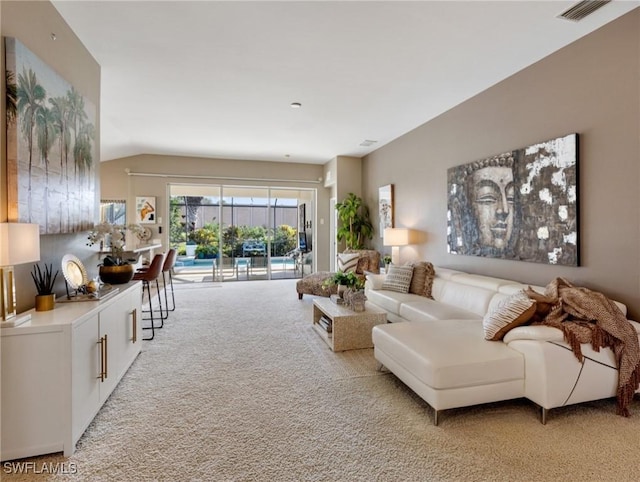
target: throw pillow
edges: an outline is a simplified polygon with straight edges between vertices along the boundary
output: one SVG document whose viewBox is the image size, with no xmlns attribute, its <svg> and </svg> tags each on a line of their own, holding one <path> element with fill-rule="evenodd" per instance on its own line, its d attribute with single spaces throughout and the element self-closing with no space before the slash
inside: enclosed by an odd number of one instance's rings
<svg viewBox="0 0 640 482">
<path fill-rule="evenodd" d="M 363 250 L 353 250 L 359 253 L 360 257 L 358 261 L 358 265 L 356 271 L 357 274 L 364 274 L 364 271 L 367 271 L 375 273 L 379 273 L 380 255 L 379 251 L 373 250 Z M 345 250 L 345 253 L 354 252 L 350 250 Z"/>
<path fill-rule="evenodd" d="M 423 296 L 428 298 L 433 299 L 432 292 L 433 283 L 436 275 L 435 269 L 432 263 L 427 262 L 427 276 L 425 282 L 425 287 Z"/>
<path fill-rule="evenodd" d="M 337 255 L 338 261 L 338 270 L 344 272 L 344 273 L 353 272 L 355 273 L 360 255 L 357 253 L 341 253 Z"/>
<path fill-rule="evenodd" d="M 391 265 L 383 283 L 382 289 L 404 293 L 408 293 L 411 282 L 413 271 L 413 266 L 399 266 Z"/>
<path fill-rule="evenodd" d="M 412 263 L 413 269 L 413 275 L 409 289 L 409 293 L 411 293 L 430 298 L 432 298 L 431 293 L 432 286 L 435 273 L 432 263 L 423 261 Z"/>
<path fill-rule="evenodd" d="M 507 332 L 511 329 L 529 322 L 535 313 L 536 309 L 536 302 L 530 298 L 523 289 L 500 302 L 483 317 L 483 327 L 486 340 L 496 341 L 501 340 Z"/>
</svg>

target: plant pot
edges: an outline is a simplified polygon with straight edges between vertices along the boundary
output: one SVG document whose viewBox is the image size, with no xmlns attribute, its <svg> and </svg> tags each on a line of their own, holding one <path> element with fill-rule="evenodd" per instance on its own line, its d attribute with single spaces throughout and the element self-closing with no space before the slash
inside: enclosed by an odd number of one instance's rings
<svg viewBox="0 0 640 482">
<path fill-rule="evenodd" d="M 347 286 L 345 285 L 338 285 L 337 290 L 337 296 L 338 294 L 339 298 L 344 299 L 344 295 L 347 289 Z"/>
<path fill-rule="evenodd" d="M 47 294 L 45 295 L 36 295 L 35 300 L 35 307 L 36 311 L 49 311 L 54 309 L 55 305 L 55 294 Z"/>
<path fill-rule="evenodd" d="M 194 245 L 188 244 L 185 247 L 187 257 L 188 256 L 194 256 L 196 251 L 197 245 L 193 244 Z"/>
<path fill-rule="evenodd" d="M 110 284 L 123 284 L 129 282 L 133 278 L 134 272 L 134 266 L 130 264 L 125 265 L 109 266 L 99 266 L 99 275 L 102 282 Z"/>
</svg>

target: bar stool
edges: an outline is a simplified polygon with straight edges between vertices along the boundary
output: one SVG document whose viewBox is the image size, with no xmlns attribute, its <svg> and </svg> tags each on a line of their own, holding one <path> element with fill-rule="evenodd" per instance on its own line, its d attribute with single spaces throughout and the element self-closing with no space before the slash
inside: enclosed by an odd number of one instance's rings
<svg viewBox="0 0 640 482">
<path fill-rule="evenodd" d="M 149 301 L 149 310 L 142 310 L 146 313 L 150 313 L 150 317 L 142 319 L 147 320 L 151 320 L 151 327 L 143 327 L 143 330 L 151 330 L 152 334 L 150 338 L 142 338 L 145 340 L 152 340 L 155 335 L 155 329 L 163 328 L 163 313 L 162 300 L 160 292 L 158 279 L 162 271 L 164 260 L 164 254 L 156 254 L 148 268 L 137 271 L 134 275 L 133 279 L 142 281 L 143 285 L 142 294 L 144 300 L 144 293 L 146 288 Z M 153 300 L 150 285 L 154 280 L 155 282 L 160 310 L 160 326 L 155 326 Z"/>
<path fill-rule="evenodd" d="M 177 251 L 172 247 L 166 254 L 161 272 L 162 276 L 166 313 L 164 310 L 160 310 L 161 320 L 167 319 L 169 311 L 175 311 L 175 298 L 172 277 L 172 273 L 177 257 Z M 169 308 L 167 289 L 167 279 L 165 273 L 168 272 L 169 282 L 171 288 L 172 302 L 172 308 Z M 144 267 L 137 270 L 137 272 L 144 272 L 148 270 L 148 267 Z M 154 310 L 158 312 L 159 310 Z"/>
<path fill-rule="evenodd" d="M 172 275 L 173 268 L 174 268 L 177 256 L 177 249 L 171 248 L 167 253 L 164 262 L 162 270 L 162 274 L 164 290 L 165 300 L 165 305 L 167 309 L 167 317 L 168 315 L 168 311 L 175 311 L 175 299 Z M 171 291 L 172 305 L 171 309 L 169 307 L 167 292 L 167 281 L 165 277 L 165 273 L 168 273 L 168 277 Z"/>
</svg>

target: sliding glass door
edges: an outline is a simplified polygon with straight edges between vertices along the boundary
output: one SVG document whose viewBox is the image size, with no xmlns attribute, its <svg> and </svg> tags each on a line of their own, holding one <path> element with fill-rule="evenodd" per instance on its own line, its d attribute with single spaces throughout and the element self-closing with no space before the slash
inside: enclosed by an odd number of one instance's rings
<svg viewBox="0 0 640 482">
<path fill-rule="evenodd" d="M 269 247 L 271 243 L 271 233 L 269 229 L 268 188 L 251 188 L 223 186 L 222 191 L 222 257 L 221 263 L 223 280 L 248 280 L 269 279 L 268 268 Z"/>
<path fill-rule="evenodd" d="M 178 275 L 195 281 L 235 281 L 298 278 L 303 276 L 305 262 L 308 266 L 306 272 L 310 271 L 312 235 L 311 222 L 313 191 L 307 190 L 259 187 L 183 185 L 170 185 L 170 208 L 171 216 L 170 239 L 171 245 L 177 248 L 179 254 L 176 270 Z"/>
</svg>

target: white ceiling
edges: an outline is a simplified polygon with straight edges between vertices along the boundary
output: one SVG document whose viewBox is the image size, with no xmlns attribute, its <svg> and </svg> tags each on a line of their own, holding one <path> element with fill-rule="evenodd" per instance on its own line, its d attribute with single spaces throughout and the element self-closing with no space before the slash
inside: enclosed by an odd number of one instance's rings
<svg viewBox="0 0 640 482">
<path fill-rule="evenodd" d="M 338 155 L 362 156 L 400 136 L 507 77 L 638 6 L 638 1 L 615 0 L 578 23 L 555 18 L 574 1 L 339 1 L 280 1 L 52 1 L 55 6 L 102 68 L 101 119 L 101 161 L 144 153 L 221 158 L 323 163 Z M 365 139 L 378 141 L 369 147 L 359 146 Z M 301 109 L 291 109 L 291 102 L 301 102 Z"/>
</svg>

